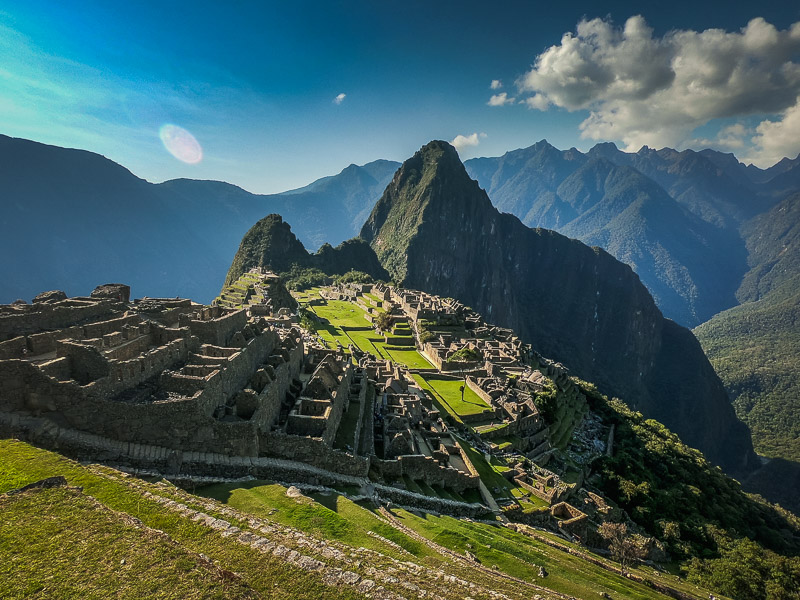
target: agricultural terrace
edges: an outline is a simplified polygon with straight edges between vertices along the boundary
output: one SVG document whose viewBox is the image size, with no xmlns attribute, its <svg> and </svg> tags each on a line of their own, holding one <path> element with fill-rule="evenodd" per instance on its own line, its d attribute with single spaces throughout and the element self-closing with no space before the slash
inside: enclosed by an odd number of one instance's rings
<svg viewBox="0 0 800 600">
<path fill-rule="evenodd" d="M 318 316 L 322 322 L 317 325 L 317 333 L 329 347 L 336 347 L 337 342 L 347 349 L 351 343 L 361 350 L 383 359 L 388 359 L 400 365 L 413 369 L 430 369 L 434 367 L 413 347 L 413 338 L 406 326 L 398 325 L 390 338 L 403 341 L 403 345 L 387 342 L 384 337 L 375 331 L 372 324 L 365 317 L 365 311 L 356 304 L 348 301 L 330 300 L 326 304 L 307 306 L 308 310 Z M 295 294 L 295 298 L 300 302 L 307 302 L 319 297 L 318 291 L 313 289 L 301 294 Z M 408 343 L 401 338 L 408 337 Z"/>
</svg>

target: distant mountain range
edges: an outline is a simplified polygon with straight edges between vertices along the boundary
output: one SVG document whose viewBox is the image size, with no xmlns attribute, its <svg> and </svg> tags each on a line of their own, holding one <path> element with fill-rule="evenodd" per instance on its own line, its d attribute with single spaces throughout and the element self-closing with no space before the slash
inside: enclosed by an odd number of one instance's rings
<svg viewBox="0 0 800 600">
<path fill-rule="evenodd" d="M 741 164 L 731 153 L 643 149 L 636 154 L 620 152 L 613 143 L 599 144 L 584 154 L 574 149 L 562 151 L 543 141 L 500 157 L 472 159 L 464 164 L 498 209 L 516 215 L 526 226 L 548 228 L 604 249 L 633 268 L 666 316 L 691 328 L 720 315 L 695 331 L 718 369 L 740 415 L 754 428 L 758 451 L 785 457 L 800 457 L 800 444 L 792 415 L 800 413 L 800 389 L 795 362 L 786 358 L 800 355 L 796 332 L 798 257 L 792 231 L 799 219 L 793 194 L 800 190 L 800 159 L 784 159 L 767 170 Z M 267 214 L 280 213 L 307 251 L 354 237 L 401 164 L 383 160 L 346 168 L 340 173 L 281 194 L 256 195 L 228 183 L 180 179 L 152 185 L 99 155 L 0 136 L 0 188 L 2 199 L 0 249 L 8 259 L 0 262 L 0 302 L 31 298 L 45 288 L 62 289 L 71 295 L 87 294 L 99 280 L 128 282 L 137 296 L 185 296 L 208 302 L 218 294 L 244 233 Z M 342 253 L 326 247 L 306 264 L 341 260 Z M 361 252 L 356 245 L 347 247 L 348 256 Z"/>
<path fill-rule="evenodd" d="M 656 151 L 646 147 L 634 154 L 619 151 L 613 143 L 598 144 L 585 154 L 573 149 L 561 151 L 542 140 L 531 147 L 507 153 L 501 157 L 466 160 L 467 172 L 480 183 L 499 210 L 516 214 L 527 226 L 553 229 L 591 245 L 599 245 L 636 270 L 666 316 L 686 326 L 696 326 L 720 311 L 737 304 L 735 294 L 747 268 L 747 249 L 739 228 L 747 220 L 771 208 L 779 199 L 776 190 L 787 186 L 792 177 L 800 176 L 799 162 L 787 160 L 766 171 L 742 165 L 731 155 L 708 150 L 678 152 L 668 148 Z"/>
<path fill-rule="evenodd" d="M 269 213 L 279 213 L 296 224 L 296 231 L 303 244 L 314 251 L 325 242 L 338 243 L 353 236 L 400 164 L 379 159 L 362 167 L 351 165 L 336 176 L 323 178 L 306 187 L 275 195 L 255 195 L 228 183 L 179 179 L 155 185 L 144 181 L 116 163 L 91 152 L 61 148 L 0 135 L 0 193 L 4 203 L 0 216 L 0 252 L 10 259 L 0 262 L 0 302 L 7 303 L 19 298 L 29 300 L 45 288 L 63 289 L 70 295 L 88 294 L 99 280 L 130 283 L 135 295 L 191 297 L 208 303 L 218 294 L 231 260 L 245 232 L 257 221 Z"/>
</svg>

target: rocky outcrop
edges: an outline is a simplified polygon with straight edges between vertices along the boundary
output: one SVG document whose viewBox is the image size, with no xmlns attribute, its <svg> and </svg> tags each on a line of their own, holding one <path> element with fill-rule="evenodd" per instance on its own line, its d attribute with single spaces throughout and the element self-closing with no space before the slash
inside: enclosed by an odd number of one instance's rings
<svg viewBox="0 0 800 600">
<path fill-rule="evenodd" d="M 399 284 L 447 297 L 453 297 L 475 308 L 491 321 L 514 329 L 544 355 L 563 362 L 582 378 L 596 382 L 604 391 L 624 398 L 631 406 L 661 420 L 690 445 L 702 449 L 710 459 L 734 474 L 748 470 L 755 458 L 747 428 L 737 420 L 723 388 L 691 332 L 665 319 L 635 273 L 603 250 L 590 247 L 549 230 L 527 228 L 513 215 L 499 213 L 476 182 L 469 178 L 454 149 L 447 142 L 434 141 L 425 146 L 399 169 L 362 229 L 361 237 L 369 241 L 384 267 Z"/>
</svg>

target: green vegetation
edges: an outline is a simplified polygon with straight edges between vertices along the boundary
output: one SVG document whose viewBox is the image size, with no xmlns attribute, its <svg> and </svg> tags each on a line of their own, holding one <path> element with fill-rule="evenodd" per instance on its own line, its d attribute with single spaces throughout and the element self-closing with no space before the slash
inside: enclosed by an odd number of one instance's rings
<svg viewBox="0 0 800 600">
<path fill-rule="evenodd" d="M 76 490 L 60 488 L 34 491 L 0 499 L 0 541 L 0 596 L 6 598 L 88 598 L 92 597 L 141 598 L 256 598 L 257 594 L 238 577 L 224 578 L 221 570 L 158 532 L 138 525 L 129 517 L 114 512 Z"/>
<path fill-rule="evenodd" d="M 337 283 L 344 284 L 350 283 L 369 284 L 374 282 L 374 278 L 370 274 L 352 269 L 341 275 L 336 277 L 335 279 Z"/>
<path fill-rule="evenodd" d="M 762 455 L 800 461 L 800 326 L 800 292 L 786 295 L 774 292 L 760 300 L 744 304 L 722 312 L 694 331 L 732 399 L 737 415 L 751 428 L 755 449 Z"/>
<path fill-rule="evenodd" d="M 475 362 L 481 359 L 478 351 L 468 347 L 464 347 L 453 353 L 447 360 L 448 363 L 464 363 Z"/>
<path fill-rule="evenodd" d="M 267 516 L 272 520 L 327 539 L 337 540 L 355 547 L 364 546 L 398 558 L 408 559 L 407 556 L 367 533 L 372 531 L 396 543 L 415 556 L 425 556 L 431 554 L 426 548 L 389 528 L 370 511 L 340 495 L 334 494 L 327 495 L 315 494 L 310 497 L 291 498 L 286 496 L 286 488 L 278 484 L 261 481 L 255 481 L 248 484 L 219 484 L 200 489 L 198 493 L 221 501 L 239 510 L 258 516 Z"/>
<path fill-rule="evenodd" d="M 68 489 L 41 490 L 0 498 L 0 597 L 61 598 L 234 598 L 277 597 L 298 599 L 358 597 L 352 588 L 324 586 L 319 575 L 290 566 L 284 559 L 254 550 L 231 537 L 226 537 L 143 496 L 145 490 L 192 505 L 197 503 L 168 485 L 147 483 L 96 465 L 90 468 L 14 440 L 0 440 L 0 493 L 52 475 L 64 475 L 72 485 L 83 486 L 83 493 Z M 286 487 L 256 480 L 250 483 L 207 486 L 201 492 L 245 513 L 336 542 L 372 549 L 396 558 L 451 573 L 516 597 L 530 597 L 523 590 L 513 591 L 514 584 L 462 564 L 391 525 L 370 506 L 354 503 L 334 493 L 287 498 Z M 646 600 L 664 597 L 646 585 L 626 579 L 600 566 L 609 562 L 595 555 L 598 565 L 501 526 L 426 514 L 422 516 L 395 509 L 399 522 L 419 535 L 460 554 L 469 551 L 487 568 L 496 565 L 498 570 L 565 594 L 588 598 L 603 592 L 614 597 Z M 704 599 L 707 594 L 647 567 L 632 569 L 637 574 Z M 474 502 L 474 493 L 460 495 L 436 486 L 423 488 L 408 480 L 408 488 Z M 475 458 L 476 465 L 503 480 L 497 469 Z M 546 532 L 536 533 L 565 546 L 574 546 Z M 225 515 L 234 525 L 247 528 L 247 523 Z M 540 565 L 550 573 L 543 580 L 537 576 Z M 221 517 L 219 513 L 204 507 L 213 516 Z"/>
<path fill-rule="evenodd" d="M 738 483 L 724 475 L 720 469 L 709 464 L 700 452 L 683 444 L 677 436 L 659 423 L 633 411 L 617 399 L 609 400 L 597 393 L 593 386 L 584 385 L 583 390 L 589 399 L 593 410 L 601 415 L 605 423 L 616 425 L 613 457 L 600 457 L 593 465 L 593 470 L 600 474 L 596 484 L 650 534 L 663 541 L 673 556 L 683 558 L 693 556 L 713 557 L 719 552 L 721 543 L 743 537 L 751 538 L 766 547 L 784 553 L 797 553 L 800 549 L 800 520 L 790 514 L 743 493 Z"/>
<path fill-rule="evenodd" d="M 289 290 L 296 291 L 301 291 L 327 284 L 330 280 L 330 277 L 317 268 L 303 267 L 295 264 L 291 266 L 288 272 L 283 273 L 286 285 Z"/>
<path fill-rule="evenodd" d="M 373 330 L 371 323 L 365 318 L 365 311 L 356 304 L 348 301 L 332 300 L 323 305 L 311 306 L 306 309 L 312 312 L 326 322 L 314 324 L 315 330 L 329 345 L 335 346 L 338 341 L 345 348 L 352 344 L 364 352 L 368 352 L 380 358 L 392 360 L 401 365 L 411 368 L 429 369 L 433 366 L 412 347 L 399 347 L 386 342 L 384 338 Z"/>
<path fill-rule="evenodd" d="M 423 389 L 429 392 L 435 402 L 448 413 L 460 421 L 463 416 L 487 413 L 487 417 L 491 417 L 492 413 L 491 408 L 461 380 L 438 379 L 433 377 L 415 374 L 414 379 Z M 464 387 L 462 401 L 462 387 Z"/>
<path fill-rule="evenodd" d="M 403 510 L 395 510 L 402 524 L 430 540 L 462 555 L 467 551 L 476 556 L 483 566 L 491 568 L 496 565 L 501 571 L 559 592 L 581 598 L 597 598 L 602 591 L 614 598 L 638 599 L 663 598 L 659 593 L 642 584 L 633 582 L 567 553 L 554 550 L 535 540 L 523 536 L 504 527 L 464 521 L 450 517 L 429 515 L 419 516 Z M 543 566 L 549 574 L 545 579 L 538 578 L 539 566 Z"/>
<path fill-rule="evenodd" d="M 690 561 L 686 569 L 689 581 L 720 592 L 738 600 L 780 600 L 800 597 L 800 560 L 785 558 L 764 549 L 757 544 L 747 539 L 732 540 L 721 540 L 720 545 L 721 558 L 712 560 L 695 558 Z"/>
<path fill-rule="evenodd" d="M 0 493 L 52 476 L 63 475 L 70 485 L 83 487 L 83 496 L 74 496 L 67 490 L 45 490 L 2 499 L 0 526 L 0 597 L 7 598 L 132 598 L 236 598 L 266 596 L 294 598 L 357 598 L 355 591 L 325 586 L 318 575 L 290 567 L 283 559 L 254 550 L 184 517 L 143 496 L 140 487 L 169 496 L 169 489 L 122 477 L 112 470 L 100 467 L 90 470 L 75 462 L 15 440 L 0 440 Z M 164 533 L 171 538 L 142 528 L 134 518 L 144 526 Z M 201 553 L 216 563 L 211 567 L 200 557 Z M 143 569 L 128 572 L 128 563 Z M 110 587 L 114 581 L 119 581 L 120 589 Z"/>
<path fill-rule="evenodd" d="M 737 415 L 752 429 L 754 448 L 762 455 L 800 461 L 800 326 L 800 193 L 794 193 L 766 212 L 745 224 L 742 229 L 748 248 L 750 270 L 745 276 L 737 293 L 741 305 L 722 312 L 695 329 L 695 333 L 732 399 Z M 794 508 L 800 511 L 800 505 L 795 499 Z"/>
</svg>

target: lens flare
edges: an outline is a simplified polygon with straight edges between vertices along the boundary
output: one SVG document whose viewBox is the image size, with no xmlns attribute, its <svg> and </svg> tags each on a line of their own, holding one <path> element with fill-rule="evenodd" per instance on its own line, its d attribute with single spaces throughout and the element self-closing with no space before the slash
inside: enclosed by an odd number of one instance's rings
<svg viewBox="0 0 800 600">
<path fill-rule="evenodd" d="M 203 156 L 202 148 L 194 136 L 185 129 L 173 124 L 164 124 L 159 131 L 159 136 L 164 146 L 174 157 L 183 162 L 190 164 L 197 164 L 202 160 Z"/>
</svg>

